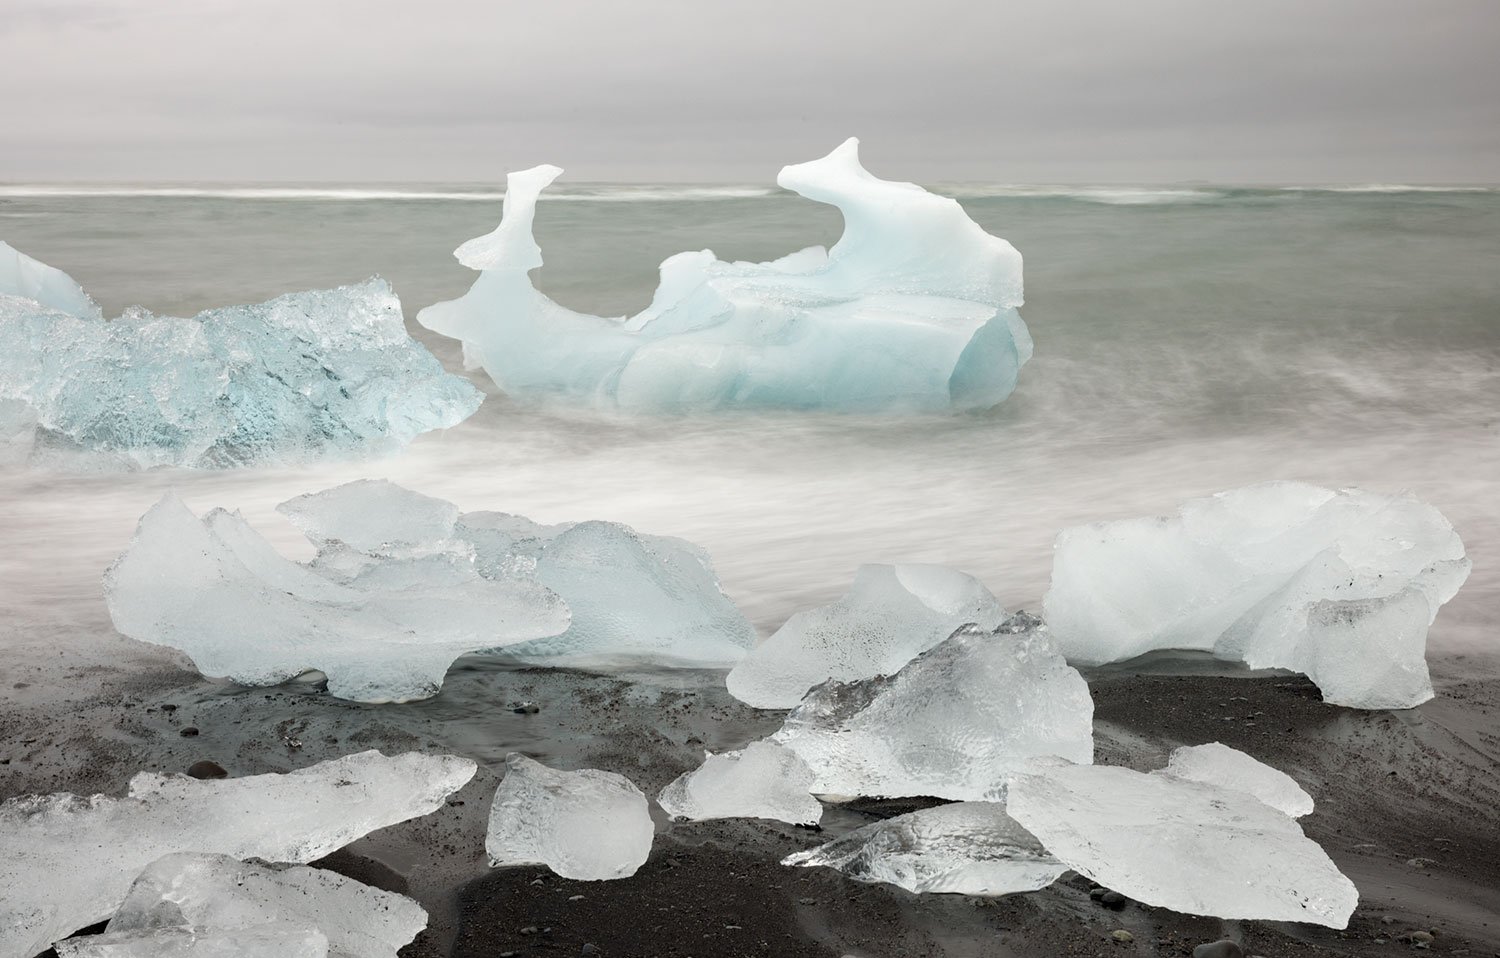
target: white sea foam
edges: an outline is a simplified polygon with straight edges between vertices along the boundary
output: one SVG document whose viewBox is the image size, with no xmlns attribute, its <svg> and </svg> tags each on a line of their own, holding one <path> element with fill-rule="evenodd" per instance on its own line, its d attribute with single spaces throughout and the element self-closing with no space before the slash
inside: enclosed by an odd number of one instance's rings
<svg viewBox="0 0 1500 958">
<path fill-rule="evenodd" d="M 935 189 L 939 193 L 962 199 L 997 198 L 1057 198 L 1112 205 L 1148 205 L 1210 202 L 1224 198 L 1227 194 L 1219 189 L 1178 187 L 1116 186 L 1091 186 L 976 184 L 951 184 Z"/>
</svg>

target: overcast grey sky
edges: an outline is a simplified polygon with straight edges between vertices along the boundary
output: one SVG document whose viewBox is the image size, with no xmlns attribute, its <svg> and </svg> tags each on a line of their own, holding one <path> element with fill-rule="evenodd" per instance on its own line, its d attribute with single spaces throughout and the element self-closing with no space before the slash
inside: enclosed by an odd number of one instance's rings
<svg viewBox="0 0 1500 958">
<path fill-rule="evenodd" d="M 867 164 L 885 176 L 1000 182 L 1500 182 L 1500 0 L 739 0 L 0 0 L 0 181 L 189 180 L 494 182 L 507 170 L 549 161 L 567 168 L 570 179 L 769 181 L 782 164 L 819 155 L 850 134 L 862 137 Z"/>
</svg>

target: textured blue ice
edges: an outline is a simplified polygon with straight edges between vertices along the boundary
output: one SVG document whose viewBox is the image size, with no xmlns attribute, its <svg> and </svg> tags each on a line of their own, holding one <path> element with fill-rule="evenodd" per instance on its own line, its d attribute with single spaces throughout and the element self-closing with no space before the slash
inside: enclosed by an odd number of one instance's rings
<svg viewBox="0 0 1500 958">
<path fill-rule="evenodd" d="M 110 321 L 71 277 L 0 243 L 0 438 L 13 458 L 42 458 L 57 451 L 84 452 L 101 465 L 219 467 L 377 454 L 397 450 L 424 431 L 455 425 L 477 410 L 483 395 L 463 378 L 445 373 L 436 359 L 406 333 L 396 294 L 379 278 L 341 288 L 288 294 L 260 304 L 211 309 L 189 319 L 157 317 L 137 307 Z"/>
<path fill-rule="evenodd" d="M 861 167 L 854 138 L 819 160 L 783 168 L 777 183 L 809 199 L 839 207 L 846 230 L 830 251 L 815 246 L 766 263 L 722 262 L 709 250 L 682 252 L 661 263 L 659 286 L 649 307 L 631 318 L 609 318 L 569 311 L 535 289 L 528 274 L 543 263 L 531 230 L 538 197 L 562 170 L 546 165 L 508 175 L 503 221 L 495 231 L 463 244 L 454 255 L 481 275 L 465 296 L 422 309 L 418 322 L 462 342 L 469 367 L 481 367 L 511 396 L 634 410 L 665 411 L 747 406 L 848 411 L 925 411 L 992 407 L 1008 396 L 1031 353 L 1031 338 L 1016 309 L 1023 300 L 1021 255 L 1007 242 L 984 232 L 956 202 L 911 184 L 879 180 Z"/>
</svg>

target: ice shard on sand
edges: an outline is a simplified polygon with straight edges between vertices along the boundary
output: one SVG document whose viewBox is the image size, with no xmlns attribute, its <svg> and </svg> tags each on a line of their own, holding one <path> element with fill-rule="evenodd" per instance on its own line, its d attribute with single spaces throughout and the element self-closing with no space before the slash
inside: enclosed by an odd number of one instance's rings
<svg viewBox="0 0 1500 958">
<path fill-rule="evenodd" d="M 912 658 L 948 638 L 959 627 L 968 623 L 994 630 L 1007 616 L 994 596 L 972 576 L 942 566 L 913 564 L 895 565 L 873 564 L 860 567 L 849 592 L 831 604 L 794 614 L 775 633 L 752 649 L 726 676 L 727 689 L 735 697 L 757 708 L 793 708 L 812 687 L 830 679 L 844 682 L 895 673 Z"/>
<path fill-rule="evenodd" d="M 566 878 L 581 880 L 608 880 L 629 877 L 647 860 L 655 836 L 645 794 L 622 775 L 595 769 L 568 771 L 552 769 L 516 752 L 506 756 L 507 770 L 494 798 L 485 843 L 492 866 L 539 864 Z"/>
<path fill-rule="evenodd" d="M 858 881 L 891 884 L 915 893 L 953 893 L 991 897 L 1035 890 L 1049 885 L 1068 868 L 1044 850 L 1038 841 L 1007 814 L 1003 802 L 960 802 L 912 812 L 867 825 L 825 844 L 787 857 L 782 863 L 787 865 L 831 867 Z"/>
<path fill-rule="evenodd" d="M 822 804 L 809 793 L 815 777 L 813 772 L 796 754 L 772 741 L 755 741 L 740 750 L 707 755 L 703 764 L 672 781 L 658 794 L 658 803 L 669 815 L 694 820 L 741 817 L 774 819 L 795 824 L 817 824 L 822 814 Z"/>
<path fill-rule="evenodd" d="M 1063 660 L 1039 618 L 1018 612 L 993 632 L 966 626 L 892 675 L 843 683 L 832 680 L 813 689 L 772 738 L 798 754 L 817 774 L 811 791 L 826 796 L 935 797 L 989 802 L 1003 798 L 1007 775 L 1034 756 L 1061 756 L 1081 763 L 1093 761 L 1092 699 L 1083 677 Z"/>
<path fill-rule="evenodd" d="M 112 917 L 142 870 L 167 854 L 193 851 L 295 864 L 311 862 L 375 830 L 431 813 L 475 775 L 475 762 L 458 756 L 409 753 L 389 757 L 369 750 L 287 773 L 204 781 L 183 776 L 140 773 L 131 780 L 126 797 L 62 793 L 12 799 L 0 805 L 0 958 L 31 958 L 74 931 Z"/>
<path fill-rule="evenodd" d="M 331 871 L 303 866 L 280 867 L 239 860 L 225 855 L 184 853 L 165 856 L 148 866 L 136 879 L 102 936 L 76 938 L 59 945 L 60 955 L 81 958 L 107 958 L 110 949 L 136 948 L 143 957 L 168 951 L 183 938 L 216 936 L 231 942 L 241 938 L 251 942 L 270 929 L 301 931 L 297 941 L 322 939 L 328 958 L 393 958 L 427 925 L 427 914 L 418 904 L 403 895 L 376 889 Z M 272 950 L 266 958 L 284 958 Z"/>
<path fill-rule="evenodd" d="M 1009 814 L 1065 865 L 1105 886 L 1144 903 L 1185 913 L 1239 919 L 1309 922 L 1344 929 L 1358 901 L 1358 891 L 1292 818 L 1246 791 L 1157 773 L 1144 773 L 1121 767 L 1073 765 L 1058 759 L 1036 759 L 1010 780 L 1007 801 Z"/>
<path fill-rule="evenodd" d="M 555 593 L 529 580 L 489 580 L 461 563 L 394 562 L 383 576 L 367 575 L 340 582 L 282 556 L 236 513 L 215 509 L 200 519 L 170 493 L 143 517 L 129 547 L 105 574 L 106 595 L 114 627 L 129 637 L 182 650 L 203 674 L 251 685 L 277 684 L 311 669 L 325 672 L 333 696 L 367 702 L 404 701 L 429 697 L 439 691 L 450 664 L 462 654 L 563 632 L 569 625 L 568 609 Z"/>
</svg>

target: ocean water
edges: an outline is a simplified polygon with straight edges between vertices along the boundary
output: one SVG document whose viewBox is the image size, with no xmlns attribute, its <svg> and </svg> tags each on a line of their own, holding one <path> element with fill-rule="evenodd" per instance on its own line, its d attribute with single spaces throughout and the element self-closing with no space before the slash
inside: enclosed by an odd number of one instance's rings
<svg viewBox="0 0 1500 958">
<path fill-rule="evenodd" d="M 838 595 L 861 562 L 907 560 L 954 564 L 982 578 L 1009 608 L 1036 608 L 1048 582 L 1052 536 L 1067 524 L 1171 511 L 1182 499 L 1274 477 L 1414 493 L 1440 507 L 1466 540 L 1476 568 L 1465 589 L 1442 611 L 1430 641 L 1439 678 L 1500 670 L 1500 191 L 1403 188 L 947 188 L 985 228 L 1012 241 L 1026 257 L 1027 319 L 1037 351 L 1008 402 L 987 414 L 887 419 L 809 415 L 722 415 L 649 419 L 517 406 L 475 374 L 492 396 L 474 418 L 389 460 L 263 471 L 71 475 L 0 471 L 0 679 L 30 683 L 29 696 L 85 694 L 99 676 L 165 656 L 112 635 L 99 580 L 151 502 L 173 487 L 195 508 L 236 507 L 290 555 L 310 550 L 273 509 L 282 499 L 359 477 L 385 477 L 471 509 L 515 511 L 545 522 L 602 517 L 694 541 L 710 549 L 727 591 L 765 633 L 795 611 Z M 75 276 L 112 315 L 131 303 L 172 315 L 384 275 L 412 315 L 423 305 L 459 294 L 474 277 L 449 252 L 498 221 L 500 197 L 490 187 L 282 187 L 62 188 L 0 186 L 0 239 Z M 547 262 L 536 282 L 564 305 L 615 316 L 648 303 L 658 262 L 676 251 L 710 247 L 723 258 L 766 259 L 839 236 L 837 211 L 761 187 L 570 186 L 540 205 L 536 231 Z M 414 333 L 456 371 L 458 346 L 414 327 Z"/>
</svg>

